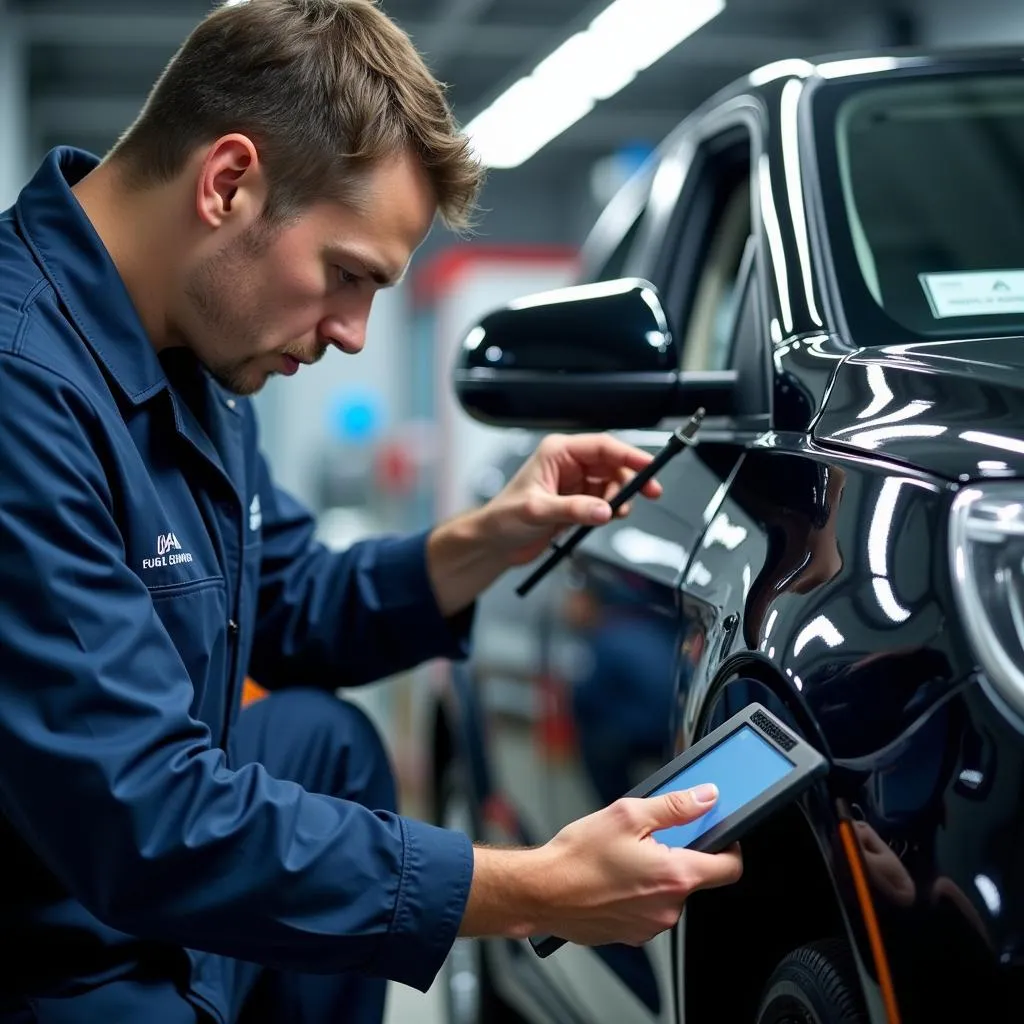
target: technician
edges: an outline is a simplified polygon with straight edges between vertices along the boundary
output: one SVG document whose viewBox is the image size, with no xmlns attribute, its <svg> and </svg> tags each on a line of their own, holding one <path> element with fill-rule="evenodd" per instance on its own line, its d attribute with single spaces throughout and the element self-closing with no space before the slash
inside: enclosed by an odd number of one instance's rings
<svg viewBox="0 0 1024 1024">
<path fill-rule="evenodd" d="M 467 225 L 482 179 L 436 83 L 404 34 L 368 0 L 253 0 L 214 11 L 190 36 L 158 82 L 139 118 L 104 161 L 69 148 L 54 150 L 0 221 L 0 844 L 0 1020 L 45 1022 L 381 1021 L 386 978 L 427 989 L 456 936 L 555 934 L 583 943 L 640 942 L 675 923 L 691 891 L 737 880 L 739 853 L 710 856 L 664 848 L 649 833 L 706 811 L 698 793 L 612 804 L 533 850 L 474 849 L 466 836 L 397 816 L 387 756 L 366 717 L 332 693 L 438 657 L 465 658 L 475 598 L 507 568 L 534 559 L 565 525 L 606 521 L 610 494 L 649 458 L 605 434 L 548 438 L 493 502 L 415 537 L 377 539 L 334 554 L 315 544 L 313 519 L 270 480 L 248 396 L 275 373 L 291 375 L 333 348 L 358 353 L 375 291 L 398 281 L 437 215 L 456 229 Z M 239 712 L 247 672 L 275 694 Z"/>
</svg>

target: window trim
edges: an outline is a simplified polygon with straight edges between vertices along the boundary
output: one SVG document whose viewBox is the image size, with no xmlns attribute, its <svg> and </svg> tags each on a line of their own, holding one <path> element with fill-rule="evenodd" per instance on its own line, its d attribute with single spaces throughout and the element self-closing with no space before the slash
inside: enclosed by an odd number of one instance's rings
<svg viewBox="0 0 1024 1024">
<path fill-rule="evenodd" d="M 588 283 L 606 280 L 605 269 L 619 247 L 642 221 L 647 211 L 652 183 L 660 164 L 655 155 L 638 170 L 620 189 L 604 208 L 588 234 L 580 250 L 580 281 Z M 640 241 L 640 232 L 636 231 L 623 265 L 624 273 L 629 271 Z"/>
<path fill-rule="evenodd" d="M 661 289 L 670 272 L 675 256 L 669 257 L 665 255 L 672 243 L 670 236 L 680 233 L 679 215 L 701 170 L 697 160 L 709 143 L 738 129 L 746 131 L 750 139 L 752 166 L 755 166 L 764 146 L 764 124 L 766 113 L 761 103 L 753 95 L 743 94 L 726 102 L 691 125 L 685 122 L 671 146 L 667 147 L 662 165 L 672 159 L 676 167 L 675 181 L 663 183 L 663 194 L 653 195 L 656 182 L 652 182 L 652 196 L 646 216 L 648 221 L 642 242 L 649 257 L 643 269 L 643 274 Z"/>
</svg>

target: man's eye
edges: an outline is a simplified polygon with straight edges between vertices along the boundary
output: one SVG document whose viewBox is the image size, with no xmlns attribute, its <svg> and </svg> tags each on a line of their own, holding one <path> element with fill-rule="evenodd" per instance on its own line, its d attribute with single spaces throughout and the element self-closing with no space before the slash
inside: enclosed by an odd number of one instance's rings
<svg viewBox="0 0 1024 1024">
<path fill-rule="evenodd" d="M 344 284 L 350 285 L 357 284 L 361 279 L 358 275 L 354 274 L 342 267 L 338 267 L 339 280 Z"/>
</svg>

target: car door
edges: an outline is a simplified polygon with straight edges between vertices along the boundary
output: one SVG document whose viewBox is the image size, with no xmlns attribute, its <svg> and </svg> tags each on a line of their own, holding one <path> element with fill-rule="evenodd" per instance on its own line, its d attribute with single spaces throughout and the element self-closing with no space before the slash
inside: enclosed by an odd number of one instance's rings
<svg viewBox="0 0 1024 1024">
<path fill-rule="evenodd" d="M 705 622 L 686 612 L 680 588 L 686 569 L 700 559 L 694 549 L 710 525 L 721 543 L 733 543 L 730 524 L 715 517 L 753 422 L 707 420 L 697 447 L 683 451 L 658 475 L 664 491 L 659 501 L 636 500 L 629 517 L 592 532 L 571 559 L 552 574 L 544 648 L 545 678 L 560 740 L 543 773 L 551 832 L 615 799 L 675 753 L 675 721 L 691 668 L 703 653 Z M 756 246 L 751 240 L 751 175 L 756 127 L 744 113 L 732 112 L 688 131 L 668 150 L 654 179 L 647 207 L 591 277 L 640 276 L 658 286 L 675 329 L 684 339 L 681 370 L 721 370 L 734 366 L 738 335 L 759 319 Z M 639 949 L 614 945 L 595 949 L 567 946 L 537 967 L 589 1024 L 676 1021 L 671 933 Z M 654 454 L 666 442 L 675 423 L 665 423 L 660 430 L 625 432 L 619 436 Z M 756 365 L 741 385 L 754 396 L 766 393 L 767 368 Z"/>
</svg>

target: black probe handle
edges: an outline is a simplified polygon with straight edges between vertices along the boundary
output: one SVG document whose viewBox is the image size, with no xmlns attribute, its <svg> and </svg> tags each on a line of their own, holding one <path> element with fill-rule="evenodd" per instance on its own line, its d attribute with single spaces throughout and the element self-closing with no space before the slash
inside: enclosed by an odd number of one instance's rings
<svg viewBox="0 0 1024 1024">
<path fill-rule="evenodd" d="M 595 528 L 591 526 L 579 526 L 562 544 L 555 544 L 548 556 L 533 573 L 516 588 L 516 593 L 521 597 L 526 596 L 540 580 L 564 558 Z"/>
<path fill-rule="evenodd" d="M 704 415 L 701 408 L 682 431 L 677 430 L 649 464 L 626 484 L 609 502 L 613 515 L 620 507 L 634 496 L 680 451 L 690 443 Z M 533 573 L 516 588 L 518 596 L 526 596 L 543 577 L 573 550 L 595 527 L 591 526 L 578 526 L 563 543 L 555 542 L 549 555 Z"/>
</svg>

